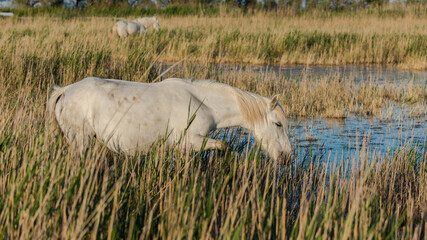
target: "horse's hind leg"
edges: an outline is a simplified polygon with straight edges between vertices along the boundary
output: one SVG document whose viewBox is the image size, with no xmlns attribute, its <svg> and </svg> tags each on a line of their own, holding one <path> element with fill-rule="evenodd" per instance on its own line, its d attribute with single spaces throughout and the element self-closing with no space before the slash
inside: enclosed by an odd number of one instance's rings
<svg viewBox="0 0 427 240">
<path fill-rule="evenodd" d="M 90 146 L 90 142 L 92 137 L 95 136 L 95 133 L 87 123 L 82 123 L 82 127 L 72 128 L 67 129 L 67 131 L 64 131 L 67 138 L 70 144 L 74 146 L 80 155 L 83 155 L 88 147 Z"/>
<path fill-rule="evenodd" d="M 89 145 L 91 137 L 95 135 L 95 131 L 93 129 L 87 121 L 78 104 L 78 101 L 74 101 L 72 94 L 67 101 L 67 95 L 66 95 L 59 98 L 55 106 L 55 115 L 59 126 L 66 137 L 69 143 L 78 150 L 81 156 Z"/>
<path fill-rule="evenodd" d="M 95 136 L 95 133 L 86 121 L 80 121 L 70 124 L 70 122 L 69 121 L 67 127 L 62 127 L 66 125 L 60 125 L 62 130 L 71 146 L 75 147 L 79 154 L 82 155 L 84 154 L 85 150 L 89 147 L 90 143 L 92 137 Z"/>
</svg>

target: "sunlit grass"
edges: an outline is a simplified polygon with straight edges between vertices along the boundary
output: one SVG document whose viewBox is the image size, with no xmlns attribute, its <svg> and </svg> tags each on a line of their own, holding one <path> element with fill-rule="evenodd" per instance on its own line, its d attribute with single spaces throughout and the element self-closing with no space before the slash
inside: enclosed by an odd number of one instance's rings
<svg viewBox="0 0 427 240">
<path fill-rule="evenodd" d="M 47 238 L 52 237 L 75 238 L 90 237 L 109 238 L 144 237 L 179 238 L 184 237 L 209 238 L 246 236 L 251 238 L 298 237 L 308 238 L 319 237 L 398 237 L 402 235 L 416 238 L 426 233 L 423 227 L 426 200 L 426 159 L 425 144 L 417 148 L 400 148 L 380 159 L 374 156 L 365 144 L 356 155 L 346 156 L 341 159 L 331 159 L 311 153 L 308 148 L 304 156 L 295 156 L 295 161 L 289 166 L 281 166 L 265 157 L 258 149 L 233 145 L 237 151 L 223 153 L 213 151 L 201 154 L 180 151 L 178 147 L 166 149 L 160 142 L 150 152 L 132 157 L 113 154 L 99 143 L 94 142 L 83 156 L 79 156 L 73 148 L 68 145 L 60 131 L 46 113 L 45 104 L 49 87 L 55 82 L 65 84 L 94 69 L 86 60 L 75 60 L 71 59 L 50 67 L 48 63 L 55 61 L 28 61 L 25 74 L 17 74 L 22 66 L 10 63 L 15 69 L 13 74 L 5 74 L 1 89 L 0 148 L 0 231 L 2 238 Z M 294 93 L 311 90 L 310 84 L 319 85 L 318 93 L 325 91 L 322 86 L 342 87 L 341 83 L 327 80 L 313 80 L 305 82 L 277 83 L 266 81 L 262 84 L 254 84 L 259 80 L 236 74 L 228 83 L 260 93 L 278 91 L 289 84 L 295 88 Z M 148 81 L 150 74 L 147 65 L 142 59 L 135 67 L 141 70 L 137 80 Z M 60 71 L 62 78 L 55 79 L 52 69 L 65 69 Z M 308 99 L 317 95 L 304 92 Z M 397 95 L 405 86 L 395 89 Z M 117 74 L 123 74 L 125 70 L 117 70 Z M 290 107 L 285 97 L 284 106 Z M 205 69 L 197 74 L 207 74 Z M 350 90 L 349 97 L 354 98 Z M 132 61 L 125 64 L 136 64 Z"/>
<path fill-rule="evenodd" d="M 11 107 L 20 101 L 16 94 L 25 90 L 34 97 L 47 97 L 47 90 L 54 84 L 64 86 L 90 76 L 138 81 L 158 81 L 161 73 L 155 69 L 156 65 L 171 58 L 182 61 L 180 69 L 164 76 L 199 79 L 211 78 L 265 96 L 271 96 L 281 93 L 281 102 L 289 116 L 317 116 L 343 118 L 352 114 L 382 116 L 384 108 L 390 104 L 405 104 L 414 110 L 412 115 L 425 116 L 427 97 L 426 85 L 422 83 L 387 83 L 379 85 L 370 81 L 356 82 L 351 79 L 344 81 L 338 76 L 308 76 L 302 81 L 277 77 L 271 78 L 268 71 L 261 77 L 243 71 L 223 72 L 216 70 L 219 65 L 213 56 L 218 49 L 222 49 L 223 43 L 215 41 L 210 35 L 199 32 L 210 28 L 188 30 L 164 29 L 159 32 L 150 32 L 142 37 L 132 37 L 125 39 L 111 38 L 107 35 L 111 25 L 100 25 L 101 20 L 94 18 L 87 20 L 78 19 L 66 21 L 44 18 L 40 19 L 16 20 L 4 20 L 5 24 L 0 33 L 0 58 L 2 65 L 0 71 L 3 87 L 3 97 Z M 192 49 L 191 45 L 185 48 L 179 47 L 188 39 L 198 44 L 207 36 L 212 39 L 215 46 L 198 55 L 187 53 L 180 55 L 182 51 L 187 52 Z M 44 96 L 38 96 L 35 91 L 46 90 Z M 191 67 L 196 61 L 200 67 Z M 27 83 L 32 87 L 22 88 Z M 234 51 L 225 51 L 231 54 Z"/>
<path fill-rule="evenodd" d="M 238 14 L 224 10 L 213 16 L 198 15 L 194 16 L 169 16 L 159 17 L 162 31 L 149 32 L 142 37 L 136 37 L 125 39 L 111 38 L 107 35 L 117 18 L 113 17 L 56 18 L 42 17 L 30 17 L 6 19 L 0 19 L 3 25 L 0 34 L 2 44 L 16 43 L 15 47 L 20 47 L 32 53 L 54 48 L 66 49 L 75 45 L 104 50 L 110 52 L 113 60 L 118 61 L 124 58 L 135 49 L 149 49 L 157 54 L 162 53 L 158 60 L 164 62 L 174 62 L 185 58 L 190 62 L 268 64 L 280 65 L 291 64 L 326 64 L 330 65 L 349 64 L 391 64 L 402 68 L 419 69 L 427 69 L 427 18 L 425 14 L 408 13 L 398 17 L 382 16 L 365 11 L 359 11 L 352 14 L 334 14 L 326 12 L 315 12 L 311 15 L 297 15 L 285 12 L 267 12 L 258 11 L 252 14 Z M 134 14 L 123 18 L 134 19 Z"/>
<path fill-rule="evenodd" d="M 297 160 L 289 166 L 280 166 L 264 157 L 257 148 L 235 152 L 213 152 L 202 154 L 182 152 L 178 148 L 166 149 L 160 142 L 148 153 L 131 157 L 112 154 L 95 141 L 82 157 L 65 142 L 58 129 L 47 123 L 38 124 L 37 119 L 30 116 L 32 123 L 22 128 L 23 132 L 1 131 L 0 148 L 0 232 L 2 238 L 80 238 L 84 237 L 113 238 L 139 237 L 162 238 L 179 238 L 183 237 L 200 238 L 236 237 L 265 238 L 299 238 L 330 237 L 334 238 L 405 237 L 416 238 L 425 234 L 426 190 L 427 182 L 425 145 L 420 148 L 401 148 L 382 159 L 368 160 L 370 152 L 365 143 L 358 153 L 358 157 L 345 157 L 336 161 L 332 159 L 320 159 L 314 155 L 307 155 L 301 162 Z M 13 120 L 6 120 L 6 129 L 11 129 L 18 116 Z"/>
<path fill-rule="evenodd" d="M 160 21 L 165 28 L 159 32 L 150 32 L 141 38 L 133 37 L 125 39 L 109 38 L 108 33 L 113 21 L 95 18 L 66 20 L 43 18 L 17 19 L 0 19 L 0 113 L 0 239 L 33 238 L 37 239 L 56 238 L 199 238 L 300 238 L 406 238 L 416 239 L 426 235 L 427 189 L 427 162 L 426 145 L 398 148 L 381 158 L 373 156 L 366 141 L 355 155 L 334 159 L 313 154 L 307 149 L 304 156 L 296 156 L 290 166 L 282 166 L 268 159 L 257 147 L 249 148 L 243 143 L 233 142 L 235 152 L 183 152 L 176 148 L 166 148 L 160 141 L 148 152 L 129 157 L 111 153 L 100 143 L 93 141 L 83 156 L 78 155 L 65 139 L 46 111 L 46 101 L 53 83 L 64 86 L 88 76 L 94 76 L 144 82 L 158 81 L 160 74 L 155 65 L 163 61 L 183 60 L 181 69 L 168 74 L 176 77 L 209 78 L 266 96 L 281 93 L 281 102 L 288 116 L 318 116 L 343 118 L 349 115 L 383 117 L 385 108 L 393 104 L 405 104 L 420 118 L 426 117 L 426 85 L 415 83 L 387 83 L 378 85 L 370 81 L 342 81 L 339 76 L 307 77 L 302 81 L 271 78 L 268 72 L 262 75 L 253 75 L 243 71 L 224 73 L 215 69 L 214 63 L 222 63 L 227 54 L 236 54 L 229 61 L 242 62 L 260 61 L 256 51 L 244 50 L 244 39 L 259 43 L 258 47 L 267 47 L 262 41 L 267 40 L 275 44 L 276 39 L 293 34 L 303 39 L 315 36 L 315 42 L 332 36 L 332 40 L 349 30 L 345 24 L 331 22 L 335 27 L 325 27 L 314 34 L 315 23 L 303 18 L 287 19 L 289 25 L 311 28 L 307 30 L 280 32 L 277 27 L 269 33 L 262 29 L 274 19 L 266 17 L 255 22 L 253 28 L 244 25 L 236 31 L 246 17 L 225 16 L 225 19 L 201 18 L 196 22 L 206 27 L 190 25 L 194 19 L 171 18 Z M 413 43 L 412 34 L 425 34 L 425 19 L 418 21 L 403 18 L 417 27 L 412 28 L 391 19 L 384 20 L 383 37 L 376 37 L 368 25 L 362 33 L 355 31 L 355 36 L 362 35 L 371 41 L 397 41 L 388 39 L 387 21 L 397 28 L 399 44 Z M 324 47 L 313 45 L 316 51 Z M 299 57 L 310 56 L 309 51 Z M 201 66 L 194 68 L 195 61 Z"/>
</svg>

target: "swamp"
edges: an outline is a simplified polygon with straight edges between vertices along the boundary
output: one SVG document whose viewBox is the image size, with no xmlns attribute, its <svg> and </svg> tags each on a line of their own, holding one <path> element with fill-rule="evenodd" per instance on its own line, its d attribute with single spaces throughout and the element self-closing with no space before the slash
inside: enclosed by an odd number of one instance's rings
<svg viewBox="0 0 427 240">
<path fill-rule="evenodd" d="M 55 238 L 80 239 L 194 238 L 199 239 L 330 239 L 423 239 L 427 235 L 427 6 L 421 3 L 405 7 L 388 8 L 384 7 L 339 11 L 308 10 L 304 12 L 235 8 L 224 6 L 182 14 L 168 14 L 167 9 L 154 11 L 160 23 L 160 31 L 148 31 L 143 35 L 123 38 L 108 35 L 116 19 L 132 19 L 145 10 L 101 11 L 90 7 L 86 10 L 44 9 L 16 9 L 14 17 L 0 19 L 0 239 Z M 94 140 L 82 156 L 68 143 L 46 108 L 46 102 L 54 85 L 65 86 L 89 76 L 143 82 L 157 82 L 170 77 L 213 80 L 268 97 L 280 94 L 280 102 L 287 117 L 293 153 L 292 163 L 283 165 L 269 158 L 246 130 L 234 128 L 213 132 L 211 137 L 227 141 L 232 151 L 181 151 L 178 146 L 166 147 L 160 139 L 150 150 L 131 157 L 110 152 L 102 143 Z"/>
</svg>

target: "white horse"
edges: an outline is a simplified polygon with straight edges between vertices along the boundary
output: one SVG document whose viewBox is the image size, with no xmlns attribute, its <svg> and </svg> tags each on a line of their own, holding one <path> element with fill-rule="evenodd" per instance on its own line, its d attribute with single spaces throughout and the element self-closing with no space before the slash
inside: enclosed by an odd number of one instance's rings
<svg viewBox="0 0 427 240">
<path fill-rule="evenodd" d="M 50 97 L 48 104 L 49 111 L 54 114 L 59 125 L 69 141 L 74 144 L 82 151 L 91 137 L 95 136 L 106 144 L 109 149 L 131 155 L 138 151 L 148 150 L 159 137 L 168 136 L 166 143 L 169 145 L 177 142 L 186 130 L 185 146 L 199 151 L 208 133 L 219 128 L 238 126 L 249 129 L 257 141 L 262 142 L 262 147 L 272 158 L 277 159 L 289 156 L 291 152 L 291 147 L 286 128 L 287 124 L 284 112 L 278 101 L 278 94 L 271 99 L 224 84 L 213 82 L 209 80 L 193 81 L 173 78 L 156 83 L 142 83 L 90 77 L 62 88 L 56 87 Z M 215 149 L 224 149 L 226 144 L 218 140 L 208 139 L 204 150 Z M 194 113 L 195 118 L 188 128 L 189 120 Z"/>
<path fill-rule="evenodd" d="M 148 29 L 152 28 L 151 27 L 155 29 L 155 30 L 159 30 L 160 28 L 160 26 L 157 18 L 155 17 L 141 17 L 143 18 L 138 18 L 132 21 L 139 23 L 143 25 Z"/>
<path fill-rule="evenodd" d="M 116 34 L 120 37 L 123 38 L 133 34 L 142 34 L 146 31 L 146 27 L 143 25 L 139 23 L 130 21 L 119 21 L 115 23 L 112 29 L 112 34 Z"/>
</svg>

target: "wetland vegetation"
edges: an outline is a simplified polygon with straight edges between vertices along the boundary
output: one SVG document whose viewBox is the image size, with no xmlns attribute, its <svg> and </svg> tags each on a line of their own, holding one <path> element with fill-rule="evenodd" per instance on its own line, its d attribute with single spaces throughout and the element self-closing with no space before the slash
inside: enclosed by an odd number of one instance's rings
<svg viewBox="0 0 427 240">
<path fill-rule="evenodd" d="M 424 4 L 405 10 L 365 9 L 341 13 L 322 11 L 307 13 L 256 10 L 245 12 L 226 8 L 207 14 L 159 14 L 162 30 L 124 39 L 107 36 L 115 20 L 102 14 L 62 10 L 21 10 L 19 17 L 0 19 L 0 144 L 0 239 L 37 238 L 105 238 L 110 239 L 161 238 L 294 238 L 332 238 L 336 239 L 381 238 L 425 238 L 427 229 L 427 141 L 424 136 L 412 144 L 411 136 L 402 136 L 390 151 L 377 155 L 372 150 L 369 134 L 358 140 L 358 146 L 352 154 L 337 155 L 334 159 L 293 142 L 295 160 L 287 167 L 266 158 L 256 145 L 241 143 L 238 131 L 228 139 L 235 152 L 181 152 L 178 147 L 167 149 L 160 140 L 149 152 L 130 157 L 111 153 L 95 140 L 83 156 L 79 156 L 66 141 L 46 110 L 47 97 L 54 84 L 64 86 L 89 76 L 145 82 L 159 81 L 166 77 L 209 78 L 266 96 L 281 93 L 281 103 L 289 117 L 300 120 L 315 117 L 344 119 L 351 117 L 374 118 L 378 121 L 400 121 L 404 119 L 416 119 L 426 132 L 427 104 L 427 80 L 387 81 L 380 83 L 366 79 L 360 81 L 351 76 L 345 78 L 333 73 L 323 75 L 307 74 L 300 77 L 276 77 L 269 69 L 257 74 L 244 70 L 223 71 L 227 64 L 253 64 L 274 65 L 297 64 L 387 64 L 395 68 L 425 71 L 427 67 L 427 8 Z M 180 67 L 165 71 L 158 66 L 177 62 Z M 139 13 L 130 12 L 116 15 L 131 19 Z M 68 15 L 61 17 L 54 11 L 67 11 Z M 394 109 L 404 109 L 404 114 L 397 114 Z M 352 143 L 357 139 L 350 137 L 346 140 Z"/>
</svg>

